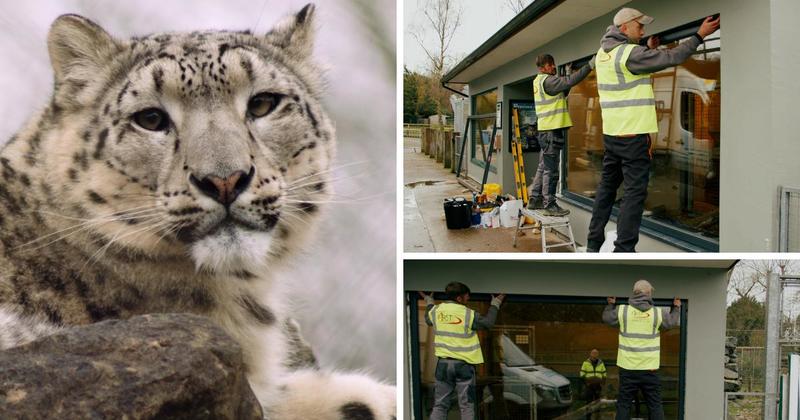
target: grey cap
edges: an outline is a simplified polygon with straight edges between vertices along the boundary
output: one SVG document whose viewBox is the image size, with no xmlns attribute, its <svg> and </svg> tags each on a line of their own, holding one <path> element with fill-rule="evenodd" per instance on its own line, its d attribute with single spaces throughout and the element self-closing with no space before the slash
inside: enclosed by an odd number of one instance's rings
<svg viewBox="0 0 800 420">
<path fill-rule="evenodd" d="M 618 27 L 625 23 L 635 20 L 639 22 L 640 24 L 645 25 L 652 23 L 654 20 L 654 18 L 650 17 L 635 9 L 626 7 L 619 10 L 615 16 L 614 15 L 613 24 Z"/>
</svg>

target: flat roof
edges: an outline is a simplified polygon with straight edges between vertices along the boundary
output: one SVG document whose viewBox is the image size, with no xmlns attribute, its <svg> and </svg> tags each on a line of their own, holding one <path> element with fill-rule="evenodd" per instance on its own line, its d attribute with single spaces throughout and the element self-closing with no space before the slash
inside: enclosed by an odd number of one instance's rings
<svg viewBox="0 0 800 420">
<path fill-rule="evenodd" d="M 569 31 L 628 3 L 631 0 L 534 0 L 534 1 L 452 69 L 441 79 L 445 83 L 468 83 L 517 58 L 547 43 Z"/>
</svg>

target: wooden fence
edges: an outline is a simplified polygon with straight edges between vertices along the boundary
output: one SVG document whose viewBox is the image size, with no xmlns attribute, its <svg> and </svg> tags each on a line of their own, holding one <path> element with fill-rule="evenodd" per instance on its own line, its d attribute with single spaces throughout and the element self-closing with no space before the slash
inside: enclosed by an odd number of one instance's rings
<svg viewBox="0 0 800 420">
<path fill-rule="evenodd" d="M 426 154 L 440 163 L 446 168 L 450 168 L 453 172 L 457 163 L 456 158 L 455 135 L 451 128 L 448 130 L 437 127 L 432 128 L 428 127 L 420 127 L 421 148 L 421 152 Z"/>
</svg>

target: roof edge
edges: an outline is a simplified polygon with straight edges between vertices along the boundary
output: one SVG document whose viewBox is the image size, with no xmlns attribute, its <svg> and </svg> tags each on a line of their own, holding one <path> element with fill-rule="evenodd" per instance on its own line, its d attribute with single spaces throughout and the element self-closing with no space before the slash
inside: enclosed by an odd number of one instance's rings
<svg viewBox="0 0 800 420">
<path fill-rule="evenodd" d="M 531 4 L 502 27 L 493 35 L 443 76 L 442 83 L 450 83 L 455 76 L 480 59 L 499 45 L 536 20 L 552 8 L 566 0 L 534 0 Z"/>
</svg>

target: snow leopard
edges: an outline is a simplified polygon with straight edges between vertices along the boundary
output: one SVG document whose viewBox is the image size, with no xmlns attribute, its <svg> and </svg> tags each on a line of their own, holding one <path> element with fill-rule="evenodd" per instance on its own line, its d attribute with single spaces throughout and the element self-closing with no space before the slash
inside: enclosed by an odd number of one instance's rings
<svg viewBox="0 0 800 420">
<path fill-rule="evenodd" d="M 286 263 L 301 251 L 331 194 L 331 174 L 336 142 L 334 126 L 322 105 L 324 85 L 321 67 L 313 56 L 315 8 L 311 3 L 262 34 L 240 31 L 165 32 L 127 39 L 115 38 L 93 21 L 75 14 L 58 16 L 49 30 L 47 45 L 54 74 L 54 89 L 47 105 L 7 142 L 0 152 L 0 349 L 13 348 L 74 326 L 150 313 L 187 312 L 208 316 L 225 329 L 243 348 L 249 381 L 268 419 L 395 419 L 395 387 L 362 374 L 321 369 L 299 330 L 287 298 Z"/>
</svg>

